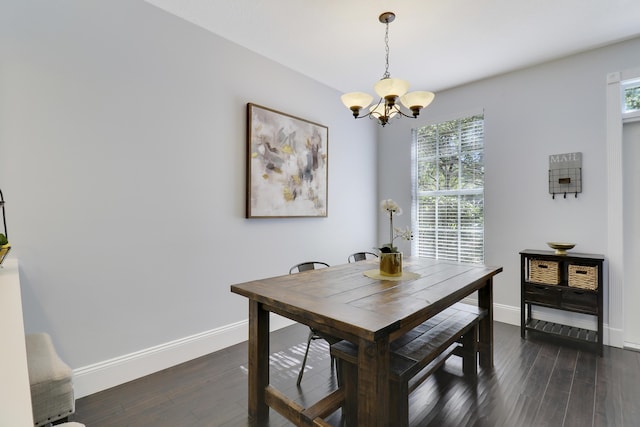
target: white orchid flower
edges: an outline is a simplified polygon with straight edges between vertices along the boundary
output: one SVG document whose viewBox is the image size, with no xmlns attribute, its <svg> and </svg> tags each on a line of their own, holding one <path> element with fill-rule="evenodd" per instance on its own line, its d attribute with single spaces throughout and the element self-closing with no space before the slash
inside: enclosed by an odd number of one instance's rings
<svg viewBox="0 0 640 427">
<path fill-rule="evenodd" d="M 394 239 L 398 237 L 399 237 L 405 240 L 412 240 L 413 238 L 413 233 L 410 227 L 406 226 L 405 228 L 395 227 L 394 228 L 395 235 Z"/>
<path fill-rule="evenodd" d="M 387 200 L 382 200 L 381 204 L 381 208 L 384 212 L 385 210 L 390 217 L 393 213 L 397 216 L 402 214 L 402 210 L 400 207 L 394 200 L 390 199 L 385 199 Z"/>
<path fill-rule="evenodd" d="M 378 248 L 381 252 L 398 252 L 398 249 L 393 244 L 394 240 L 399 237 L 401 237 L 406 240 L 410 240 L 413 239 L 413 233 L 409 227 L 401 228 L 393 227 L 393 217 L 396 216 L 401 215 L 403 211 L 395 201 L 391 199 L 386 199 L 381 201 L 380 205 L 382 210 L 387 213 L 390 222 L 389 227 L 389 243 L 382 245 L 382 247 Z"/>
</svg>

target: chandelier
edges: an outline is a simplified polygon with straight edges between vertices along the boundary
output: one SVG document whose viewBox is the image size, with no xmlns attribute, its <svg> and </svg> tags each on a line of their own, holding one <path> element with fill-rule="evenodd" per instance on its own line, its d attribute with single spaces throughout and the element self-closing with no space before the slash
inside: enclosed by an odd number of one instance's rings
<svg viewBox="0 0 640 427">
<path fill-rule="evenodd" d="M 386 25 L 385 38 L 385 71 L 381 79 L 374 86 L 374 90 L 380 98 L 376 105 L 370 106 L 368 114 L 360 115 L 361 111 L 369 106 L 373 100 L 372 96 L 363 92 L 352 92 L 342 95 L 341 99 L 345 106 L 351 110 L 355 119 L 367 117 L 377 119 L 380 125 L 385 126 L 391 118 L 403 116 L 416 119 L 421 109 L 429 105 L 435 97 L 434 93 L 425 91 L 416 91 L 407 93 L 410 84 L 404 80 L 390 77 L 389 70 L 389 23 L 394 21 L 396 15 L 392 12 L 384 12 L 379 17 L 379 21 Z M 398 99 L 410 111 L 411 115 L 405 113 L 397 103 Z"/>
</svg>

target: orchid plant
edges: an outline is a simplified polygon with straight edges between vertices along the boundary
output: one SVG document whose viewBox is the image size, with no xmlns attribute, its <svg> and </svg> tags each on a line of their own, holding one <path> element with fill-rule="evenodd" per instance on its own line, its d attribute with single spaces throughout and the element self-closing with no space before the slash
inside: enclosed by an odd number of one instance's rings
<svg viewBox="0 0 640 427">
<path fill-rule="evenodd" d="M 382 253 L 395 253 L 399 252 L 397 247 L 394 245 L 394 241 L 399 237 L 405 240 L 413 240 L 413 234 L 410 227 L 401 228 L 393 226 L 393 217 L 401 215 L 403 212 L 401 207 L 392 199 L 387 199 L 381 201 L 381 209 L 389 216 L 389 230 L 390 236 L 389 243 L 382 245 L 383 246 L 377 249 Z"/>
</svg>

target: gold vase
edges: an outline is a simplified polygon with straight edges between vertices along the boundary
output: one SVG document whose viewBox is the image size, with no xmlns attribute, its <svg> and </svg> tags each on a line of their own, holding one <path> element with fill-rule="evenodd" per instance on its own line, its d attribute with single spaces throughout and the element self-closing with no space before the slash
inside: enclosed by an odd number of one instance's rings
<svg viewBox="0 0 640 427">
<path fill-rule="evenodd" d="M 4 245 L 0 245 L 0 264 L 1 266 L 6 256 L 10 250 L 11 248 L 10 244 L 6 244 Z"/>
<path fill-rule="evenodd" d="M 402 253 L 396 252 L 398 253 L 380 253 L 380 274 L 384 276 L 388 276 L 397 277 L 402 275 Z"/>
</svg>

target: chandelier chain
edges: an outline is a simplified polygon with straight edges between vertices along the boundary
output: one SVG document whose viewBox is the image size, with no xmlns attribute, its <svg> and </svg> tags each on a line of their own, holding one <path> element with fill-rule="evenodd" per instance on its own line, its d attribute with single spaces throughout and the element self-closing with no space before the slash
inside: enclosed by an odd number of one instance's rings
<svg viewBox="0 0 640 427">
<path fill-rule="evenodd" d="M 390 77 L 389 68 L 389 50 L 390 52 L 389 45 L 389 21 L 386 22 L 385 41 L 385 71 L 383 75 L 383 79 L 388 78 Z"/>
</svg>

